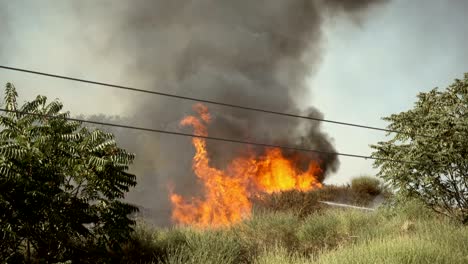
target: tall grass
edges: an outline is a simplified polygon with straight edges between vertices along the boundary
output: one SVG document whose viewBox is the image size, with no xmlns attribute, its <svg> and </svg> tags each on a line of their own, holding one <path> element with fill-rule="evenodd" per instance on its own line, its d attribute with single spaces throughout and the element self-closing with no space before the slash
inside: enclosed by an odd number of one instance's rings
<svg viewBox="0 0 468 264">
<path fill-rule="evenodd" d="M 296 214 L 289 212 L 264 212 L 255 214 L 252 218 L 241 223 L 233 227 L 233 231 L 237 237 L 252 250 L 256 253 L 262 249 L 271 247 L 280 246 L 288 249 L 292 251 L 299 246 L 299 241 L 295 233 L 297 228 L 301 222 L 299 218 Z"/>
<path fill-rule="evenodd" d="M 228 228 L 212 230 L 197 230 L 189 228 L 155 229 L 141 228 L 135 234 L 136 243 L 127 248 L 128 263 L 255 263 L 259 264 L 278 263 L 319 263 L 323 264 L 334 263 L 468 263 L 468 227 L 460 225 L 433 213 L 416 202 L 391 207 L 385 207 L 372 212 L 347 209 L 324 209 L 304 216 L 292 211 L 255 211 L 252 218 Z"/>
<path fill-rule="evenodd" d="M 195 264 L 202 263 L 211 264 L 224 263 L 228 264 L 247 263 L 248 261 L 247 249 L 236 236 L 231 235 L 229 231 L 209 230 L 203 231 L 191 230 L 186 233 L 186 241 L 185 245 L 170 248 L 164 262 L 170 264 L 179 264 L 186 263 Z"/>
<path fill-rule="evenodd" d="M 414 230 L 409 234 L 402 234 L 394 236 L 368 239 L 341 249 L 327 252 L 320 256 L 318 263 L 328 264 L 341 263 L 468 263 L 468 250 L 467 246 L 468 238 L 468 231 L 466 227 L 455 228 L 447 225 L 443 225 L 439 222 L 417 222 Z"/>
<path fill-rule="evenodd" d="M 377 179 L 365 176 L 354 179 L 352 185 L 348 186 L 339 186 L 327 185 L 320 189 L 308 192 L 294 191 L 286 191 L 272 194 L 268 194 L 257 198 L 254 202 L 255 207 L 258 211 L 281 212 L 291 212 L 302 218 L 320 211 L 328 207 L 319 201 L 332 201 L 366 206 L 371 204 L 377 196 L 387 194 L 381 182 Z"/>
<path fill-rule="evenodd" d="M 292 253 L 283 247 L 276 245 L 276 246 L 268 248 L 263 249 L 252 263 L 256 264 L 305 264 L 310 263 L 310 259 L 294 252 Z"/>
</svg>

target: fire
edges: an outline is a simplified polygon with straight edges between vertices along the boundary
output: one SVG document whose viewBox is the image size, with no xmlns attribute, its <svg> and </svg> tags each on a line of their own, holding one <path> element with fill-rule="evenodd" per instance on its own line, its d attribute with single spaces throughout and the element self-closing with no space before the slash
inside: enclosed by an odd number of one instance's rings
<svg viewBox="0 0 468 264">
<path fill-rule="evenodd" d="M 322 186 L 317 180 L 315 175 L 321 173 L 321 170 L 318 164 L 314 162 L 310 162 L 309 165 L 308 170 L 303 172 L 296 168 L 296 162 L 293 161 L 284 157 L 281 149 L 276 148 L 272 149 L 268 149 L 265 156 L 259 158 L 259 160 L 256 165 L 254 180 L 258 188 L 262 191 L 269 193 L 277 192 L 294 189 L 302 191 L 307 191 L 315 188 L 319 188 Z"/>
<path fill-rule="evenodd" d="M 192 143 L 196 150 L 192 167 L 194 172 L 203 185 L 204 198 L 192 197 L 189 201 L 177 194 L 171 192 L 170 199 L 173 207 L 172 218 L 176 223 L 201 227 L 215 226 L 228 226 L 250 216 L 252 207 L 251 198 L 262 193 L 271 193 L 295 189 L 305 191 L 323 187 L 317 179 L 317 175 L 321 173 L 320 165 L 314 161 L 310 161 L 306 171 L 299 170 L 297 155 L 293 157 L 286 157 L 279 148 L 268 148 L 263 155 L 255 155 L 251 150 L 248 155 L 233 159 L 224 171 L 210 166 L 205 138 L 193 138 Z M 187 116 L 179 123 L 183 126 L 192 126 L 196 135 L 203 136 L 208 136 L 207 125 L 211 122 L 211 117 L 207 107 L 201 104 L 195 104 L 194 109 L 201 117 Z"/>
</svg>

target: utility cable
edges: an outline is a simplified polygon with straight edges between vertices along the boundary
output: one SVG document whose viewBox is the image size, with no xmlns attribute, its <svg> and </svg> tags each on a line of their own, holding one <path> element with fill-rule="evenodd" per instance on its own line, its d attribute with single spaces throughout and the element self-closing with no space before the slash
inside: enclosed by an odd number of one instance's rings
<svg viewBox="0 0 468 264">
<path fill-rule="evenodd" d="M 409 135 L 410 133 L 401 131 L 382 128 L 345 122 L 337 121 L 306 116 L 263 109 L 238 105 L 220 102 L 209 100 L 190 97 L 166 93 L 148 90 L 141 89 L 125 86 L 101 82 L 94 81 L 72 77 L 65 76 L 19 68 L 0 65 L 0 68 L 8 70 L 32 74 L 67 80 L 109 87 L 116 89 L 126 90 L 135 92 L 144 93 L 168 97 L 191 101 L 200 102 L 215 105 L 240 109 L 259 112 L 277 115 L 297 118 L 316 121 L 331 123 L 339 125 L 348 126 L 379 131 L 382 131 L 392 133 L 405 134 Z M 419 134 L 419 136 L 426 137 L 433 137 L 431 136 Z"/>
<path fill-rule="evenodd" d="M 410 161 L 397 160 L 373 157 L 355 154 L 344 153 L 324 151 L 312 149 L 298 147 L 279 145 L 249 141 L 207 136 L 191 134 L 187 133 L 157 129 L 148 128 L 126 125 L 95 121 L 74 118 L 53 116 L 44 114 L 24 112 L 15 110 L 11 110 L 0 108 L 0 112 L 15 113 L 26 115 L 30 115 L 45 118 L 53 118 L 64 119 L 69 121 L 73 121 L 83 123 L 106 126 L 122 128 L 149 132 L 165 134 L 204 139 L 209 140 L 242 144 L 265 147 L 274 148 L 278 148 L 297 151 L 331 155 L 343 156 L 355 158 L 378 160 L 382 160 L 401 163 L 409 163 L 418 164 Z"/>
</svg>

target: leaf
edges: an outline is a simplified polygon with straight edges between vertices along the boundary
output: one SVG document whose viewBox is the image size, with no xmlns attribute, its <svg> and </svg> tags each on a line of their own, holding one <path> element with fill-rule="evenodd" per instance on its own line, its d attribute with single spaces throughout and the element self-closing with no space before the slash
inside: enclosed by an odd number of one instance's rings
<svg viewBox="0 0 468 264">
<path fill-rule="evenodd" d="M 5 100 L 6 109 L 12 111 L 16 111 L 17 109 L 17 100 L 18 95 L 16 91 L 16 89 L 13 84 L 7 82 L 5 91 L 5 95 L 4 102 Z"/>
<path fill-rule="evenodd" d="M 26 150 L 21 146 L 17 144 L 13 143 L 8 143 L 8 144 L 0 146 L 0 155 L 2 155 L 9 159 L 18 159 L 23 157 L 27 154 L 27 150 Z"/>
<path fill-rule="evenodd" d="M 95 152 L 102 151 L 108 147 L 113 146 L 117 143 L 113 140 L 108 140 L 96 146 L 89 151 L 93 153 Z"/>
</svg>

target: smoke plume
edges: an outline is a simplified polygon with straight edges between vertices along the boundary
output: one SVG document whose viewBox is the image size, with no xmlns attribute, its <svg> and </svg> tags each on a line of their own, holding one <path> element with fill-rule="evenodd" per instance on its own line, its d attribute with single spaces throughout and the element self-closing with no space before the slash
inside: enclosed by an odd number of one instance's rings
<svg viewBox="0 0 468 264">
<path fill-rule="evenodd" d="M 94 0 L 92 4 L 80 3 L 74 6 L 78 18 L 92 25 L 109 24 L 110 37 L 101 41 L 96 55 L 98 59 L 111 50 L 128 56 L 128 64 L 126 74 L 139 77 L 142 85 L 158 91 L 283 112 L 308 115 L 320 119 L 324 115 L 313 107 L 301 112 L 294 99 L 306 95 L 305 77 L 317 70 L 323 49 L 321 29 L 324 19 L 344 13 L 351 14 L 365 10 L 372 4 L 385 2 L 381 0 L 286 0 L 236 0 L 202 0 L 196 1 L 174 0 L 151 1 L 101 2 L 99 7 Z M 178 193 L 192 194 L 197 192 L 195 178 L 190 170 L 191 159 L 193 151 L 189 138 L 182 138 L 174 136 L 131 133 L 127 131 L 114 131 L 123 145 L 138 154 L 135 169 L 139 177 L 139 186 L 129 199 L 150 208 L 167 208 L 157 212 L 161 219 L 168 219 L 167 184 L 174 186 Z M 207 105 L 215 118 L 209 128 L 210 136 L 297 146 L 331 152 L 335 152 L 333 145 L 317 122 L 223 107 Z M 193 103 L 153 96 L 138 95 L 132 99 L 133 107 L 124 122 L 142 126 L 172 130 L 181 130 L 177 123 L 186 115 L 192 113 L 191 107 Z M 214 165 L 221 168 L 233 157 L 241 153 L 245 146 L 236 144 L 208 141 L 208 150 Z M 320 161 L 324 170 L 321 181 L 331 172 L 335 171 L 339 164 L 337 156 L 311 153 L 309 157 Z M 96 34 L 93 39 L 100 38 Z"/>
</svg>

